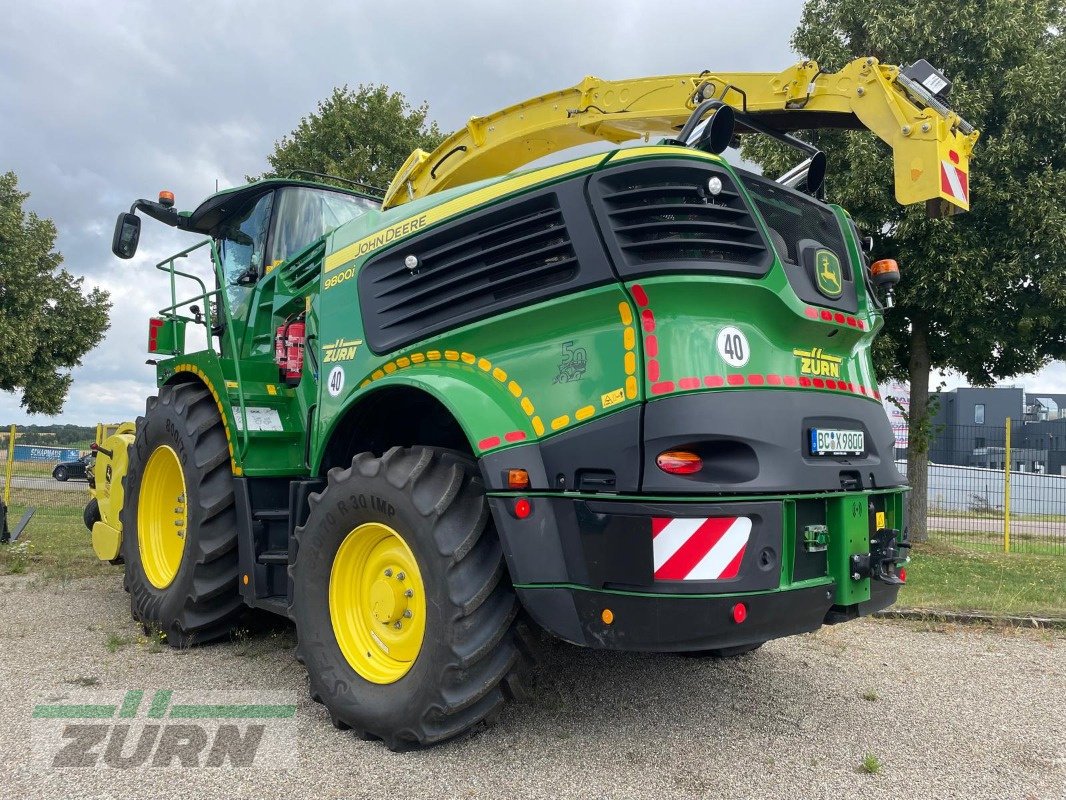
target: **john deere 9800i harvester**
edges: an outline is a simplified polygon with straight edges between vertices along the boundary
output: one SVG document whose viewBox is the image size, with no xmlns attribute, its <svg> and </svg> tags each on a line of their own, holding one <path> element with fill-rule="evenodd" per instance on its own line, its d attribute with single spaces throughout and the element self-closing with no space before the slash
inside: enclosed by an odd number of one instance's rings
<svg viewBox="0 0 1066 800">
<path fill-rule="evenodd" d="M 470 728 L 524 689 L 529 672 L 528 621 L 567 641 L 590 647 L 729 655 L 889 606 L 906 576 L 905 482 L 893 463 L 893 436 L 881 404 L 869 352 L 899 274 L 893 261 L 870 262 L 846 210 L 819 200 L 825 157 L 789 131 L 827 127 L 869 128 L 894 151 L 896 198 L 944 214 L 968 208 L 968 163 L 978 133 L 944 104 L 949 82 L 923 61 L 901 71 L 865 57 L 832 74 L 807 61 L 779 73 L 706 73 L 612 82 L 596 79 L 475 119 L 431 153 L 414 152 L 383 196 L 304 180 L 270 179 L 215 194 L 190 212 L 177 212 L 171 195 L 137 202 L 116 226 L 115 254 L 133 256 L 141 227 L 136 212 L 206 237 L 215 283 L 205 285 L 175 256 L 158 266 L 194 289 L 148 321 L 158 381 L 122 465 L 119 524 L 107 517 L 93 526 L 94 546 L 102 559 L 122 559 L 134 616 L 178 646 L 224 637 L 248 605 L 292 618 L 314 699 L 325 704 L 335 723 L 398 748 L 434 743 Z M 804 162 L 777 180 L 738 169 L 718 155 L 738 136 L 771 135 L 799 148 Z M 524 164 L 572 145 L 641 139 L 646 143 L 516 173 Z M 186 349 L 188 325 L 202 327 L 207 349 Z"/>
</svg>

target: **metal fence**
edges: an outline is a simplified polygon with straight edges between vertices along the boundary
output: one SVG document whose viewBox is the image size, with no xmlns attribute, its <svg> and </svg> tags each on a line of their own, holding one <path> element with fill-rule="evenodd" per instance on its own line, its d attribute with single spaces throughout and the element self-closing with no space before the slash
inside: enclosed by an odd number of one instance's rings
<svg viewBox="0 0 1066 800">
<path fill-rule="evenodd" d="M 1024 424 L 1008 420 L 1002 425 L 972 425 L 942 426 L 935 431 L 930 447 L 927 524 L 931 539 L 978 550 L 1066 555 L 1066 450 L 1055 449 L 1056 440 L 1050 438 L 1035 448 Z M 906 473 L 906 462 L 896 463 Z"/>
<path fill-rule="evenodd" d="M 7 509 L 6 521 L 9 535 L 25 534 L 39 537 L 67 531 L 80 525 L 89 499 L 89 485 L 85 470 L 91 463 L 87 442 L 72 446 L 25 442 L 17 428 L 13 426 L 0 432 L 0 447 L 5 459 L 3 473 L 2 496 Z M 0 525 L 0 538 L 4 534 Z"/>
</svg>

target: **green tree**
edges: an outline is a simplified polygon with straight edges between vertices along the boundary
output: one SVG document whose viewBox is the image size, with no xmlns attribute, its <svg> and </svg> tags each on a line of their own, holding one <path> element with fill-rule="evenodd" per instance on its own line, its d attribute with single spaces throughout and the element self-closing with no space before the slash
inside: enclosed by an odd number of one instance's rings
<svg viewBox="0 0 1066 800">
<path fill-rule="evenodd" d="M 69 369 L 80 364 L 83 355 L 97 345 L 109 325 L 110 300 L 107 292 L 94 287 L 87 295 L 83 292 L 83 280 L 62 268 L 62 255 L 53 250 L 57 230 L 52 221 L 24 211 L 23 204 L 30 195 L 19 191 L 16 174 L 9 172 L 0 175 L 0 342 L 4 348 L 0 360 L 0 391 L 22 391 L 21 405 L 31 413 L 57 414 L 62 410 L 71 382 Z"/>
<path fill-rule="evenodd" d="M 927 219 L 923 208 L 897 206 L 893 194 L 891 152 L 875 136 L 864 132 L 818 131 L 807 134 L 828 156 L 827 198 L 848 209 L 860 227 L 875 238 L 874 257 L 898 259 L 903 277 L 875 354 L 880 375 L 910 380 L 911 439 L 908 453 L 911 531 L 919 540 L 925 537 L 929 424 L 929 378 L 931 369 L 956 370 L 977 386 L 1035 370 L 1066 353 L 1066 88 L 1060 73 L 1066 62 L 1066 5 L 1060 0 L 983 0 L 977 3 L 933 2 L 926 0 L 808 0 L 791 44 L 801 55 L 832 71 L 857 56 L 873 56 L 886 63 L 907 64 L 925 57 L 952 78 L 951 105 L 982 131 L 970 165 L 971 212 L 946 219 Z M 759 141 L 747 146 L 744 153 L 774 175 L 797 160 L 795 153 L 785 154 L 776 143 Z"/>
<path fill-rule="evenodd" d="M 401 92 L 392 92 L 384 85 L 360 85 L 356 91 L 345 87 L 335 88 L 329 98 L 319 103 L 317 112 L 302 118 L 296 129 L 275 144 L 273 153 L 267 159 L 272 169 L 262 177 L 287 176 L 294 170 L 303 169 L 338 176 L 384 188 L 415 147 L 431 151 L 445 138 L 435 122 L 428 121 L 428 104 L 412 107 Z"/>
</svg>

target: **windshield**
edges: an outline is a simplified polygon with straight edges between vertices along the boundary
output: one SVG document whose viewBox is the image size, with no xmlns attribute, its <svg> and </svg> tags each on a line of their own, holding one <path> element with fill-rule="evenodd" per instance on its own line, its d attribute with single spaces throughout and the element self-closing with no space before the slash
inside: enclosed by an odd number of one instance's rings
<svg viewBox="0 0 1066 800">
<path fill-rule="evenodd" d="M 274 267 L 283 262 L 326 233 L 371 210 L 378 210 L 378 205 L 375 201 L 338 192 L 307 187 L 286 187 L 279 192 L 276 228 L 272 245 L 270 262 Z"/>
</svg>

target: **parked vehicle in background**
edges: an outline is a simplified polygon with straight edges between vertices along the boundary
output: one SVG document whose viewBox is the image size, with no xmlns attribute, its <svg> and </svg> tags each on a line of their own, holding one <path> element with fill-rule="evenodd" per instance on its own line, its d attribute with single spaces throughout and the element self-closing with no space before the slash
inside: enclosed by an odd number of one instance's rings
<svg viewBox="0 0 1066 800">
<path fill-rule="evenodd" d="M 59 462 L 53 470 L 52 475 L 58 481 L 64 482 L 70 479 L 81 479 L 88 480 L 88 470 L 95 454 L 90 453 L 81 456 L 74 460 Z"/>
</svg>

